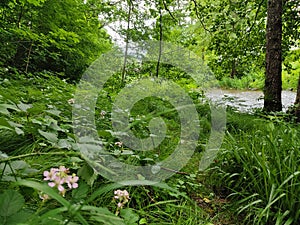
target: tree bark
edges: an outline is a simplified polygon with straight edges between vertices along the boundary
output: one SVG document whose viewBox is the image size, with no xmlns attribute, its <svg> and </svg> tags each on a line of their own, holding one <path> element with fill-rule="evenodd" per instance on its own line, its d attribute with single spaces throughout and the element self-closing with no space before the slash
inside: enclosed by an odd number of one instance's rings
<svg viewBox="0 0 300 225">
<path fill-rule="evenodd" d="M 282 0 L 268 0 L 267 19 L 266 42 L 266 72 L 265 76 L 264 99 L 264 110 L 268 112 L 272 112 L 281 111 L 282 109 L 281 93 L 282 89 L 282 79 L 281 75 L 282 71 L 282 45 L 281 47 L 282 39 Z"/>
</svg>

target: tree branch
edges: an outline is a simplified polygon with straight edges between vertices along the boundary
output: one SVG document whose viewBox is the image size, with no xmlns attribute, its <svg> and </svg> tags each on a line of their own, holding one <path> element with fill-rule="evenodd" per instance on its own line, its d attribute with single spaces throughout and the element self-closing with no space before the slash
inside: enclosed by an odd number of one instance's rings
<svg viewBox="0 0 300 225">
<path fill-rule="evenodd" d="M 159 73 L 160 62 L 162 53 L 162 37 L 163 33 L 162 28 L 162 9 L 160 5 L 159 10 L 160 15 L 159 20 L 159 52 L 157 64 L 156 69 L 156 77 L 158 77 Z"/>
<path fill-rule="evenodd" d="M 198 11 L 198 8 L 197 10 L 198 5 L 196 1 L 197 0 L 192 0 L 193 4 L 194 2 L 196 16 L 199 20 L 199 21 L 202 26 L 204 30 L 210 33 L 211 33 L 210 30 L 207 29 L 201 18 L 201 16 Z"/>
<path fill-rule="evenodd" d="M 265 0 L 262 0 L 259 4 L 255 15 L 253 24 L 252 25 L 249 30 L 249 34 L 255 25 L 256 20 L 259 12 L 260 12 L 260 9 Z"/>
<path fill-rule="evenodd" d="M 165 1 L 162 1 L 165 9 L 169 14 L 172 18 L 174 20 L 177 22 L 179 22 L 177 20 L 173 15 L 170 10 L 169 10 Z"/>
</svg>

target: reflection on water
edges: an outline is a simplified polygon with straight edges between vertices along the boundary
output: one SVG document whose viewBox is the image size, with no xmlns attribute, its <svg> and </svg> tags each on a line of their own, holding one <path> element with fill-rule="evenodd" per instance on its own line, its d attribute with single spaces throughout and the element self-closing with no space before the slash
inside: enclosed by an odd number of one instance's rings
<svg viewBox="0 0 300 225">
<path fill-rule="evenodd" d="M 238 110 L 244 112 L 250 112 L 254 109 L 261 108 L 263 108 L 263 92 L 261 91 L 251 91 L 231 90 L 214 89 L 210 90 L 205 93 L 206 97 L 214 102 L 220 102 L 228 106 L 234 107 Z M 286 111 L 289 106 L 293 105 L 294 101 L 295 101 L 296 93 L 291 91 L 282 91 L 282 97 L 283 111 Z"/>
</svg>

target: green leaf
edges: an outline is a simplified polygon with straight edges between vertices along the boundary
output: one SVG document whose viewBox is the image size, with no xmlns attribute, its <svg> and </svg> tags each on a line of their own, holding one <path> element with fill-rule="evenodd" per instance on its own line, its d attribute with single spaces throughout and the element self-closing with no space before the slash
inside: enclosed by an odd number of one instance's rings
<svg viewBox="0 0 300 225">
<path fill-rule="evenodd" d="M 127 209 L 122 209 L 120 212 L 120 216 L 123 217 L 126 225 L 134 225 L 138 224 L 136 223 L 139 219 L 139 216 L 130 208 L 125 208 Z"/>
<path fill-rule="evenodd" d="M 45 110 L 47 111 L 44 111 L 48 113 L 59 117 L 61 112 L 60 110 L 52 109 L 50 110 Z"/>
<path fill-rule="evenodd" d="M 7 115 L 9 115 L 10 114 L 8 110 L 7 111 L 7 107 L 5 107 L 5 104 L 0 104 L 0 113 Z"/>
<path fill-rule="evenodd" d="M 21 102 L 22 103 L 17 104 L 18 108 L 22 111 L 25 112 L 28 111 L 26 110 L 32 107 L 32 105 L 30 104 L 25 104 Z"/>
<path fill-rule="evenodd" d="M 2 112 L 3 111 L 5 115 L 6 110 L 8 113 L 9 115 L 9 111 L 6 109 L 11 109 L 17 111 L 21 111 L 13 104 L 0 104 L 0 112 Z"/>
<path fill-rule="evenodd" d="M 58 139 L 57 134 L 48 132 L 45 132 L 39 129 L 38 128 L 38 132 L 49 141 L 54 144 L 57 143 Z"/>
<path fill-rule="evenodd" d="M 0 216 L 7 217 L 8 217 L 15 214 L 19 211 L 21 210 L 25 203 L 23 196 L 16 191 L 12 190 L 7 190 L 2 194 L 0 196 Z"/>
<path fill-rule="evenodd" d="M 0 151 L 0 159 L 8 158 L 8 155 L 7 154 Z M 1 165 L 0 163 L 0 167 L 1 169 Z"/>
<path fill-rule="evenodd" d="M 58 144 L 57 144 L 59 148 L 61 148 L 64 149 L 62 148 L 71 149 L 72 147 L 72 146 L 70 142 L 69 143 L 68 139 L 59 139 Z"/>
<path fill-rule="evenodd" d="M 89 190 L 89 186 L 84 182 L 79 182 L 78 188 L 74 189 L 73 189 L 72 193 L 72 197 L 75 199 L 83 199 L 87 197 L 87 194 Z"/>
<path fill-rule="evenodd" d="M 59 196 L 58 192 L 53 189 L 46 184 L 44 183 L 42 184 L 37 182 L 26 180 L 20 180 L 15 183 L 18 185 L 20 185 L 30 187 L 40 191 L 47 194 L 52 198 L 56 200 L 64 206 L 68 208 L 72 207 L 71 206 L 71 203 L 70 203 L 66 200 L 60 195 Z"/>
<path fill-rule="evenodd" d="M 15 132 L 19 135 L 24 135 L 24 131 L 21 129 L 17 127 L 15 127 Z"/>
<path fill-rule="evenodd" d="M 6 223 L 5 225 L 16 225 L 16 224 L 18 225 L 27 221 L 30 216 L 31 216 L 33 212 L 31 212 L 27 210 L 22 210 L 17 213 L 7 218 Z"/>
<path fill-rule="evenodd" d="M 97 177 L 97 175 L 94 170 L 93 168 L 92 168 L 87 164 L 83 165 L 78 171 L 78 176 L 79 176 L 84 179 L 87 183 L 88 185 L 92 186 Z"/>
<path fill-rule="evenodd" d="M 19 170 L 24 169 L 29 167 L 29 166 L 26 162 L 21 160 L 19 160 L 11 162 L 11 167 L 15 170 Z"/>
<path fill-rule="evenodd" d="M 87 203 L 91 202 L 100 196 L 107 193 L 108 192 L 112 191 L 113 190 L 118 189 L 124 186 L 123 184 L 115 183 L 111 183 L 100 187 L 99 189 L 94 191 L 91 195 L 86 201 Z"/>
<path fill-rule="evenodd" d="M 106 208 L 102 207 L 88 206 L 84 206 L 83 205 L 82 210 L 88 211 L 91 215 L 91 217 L 90 219 L 104 224 L 107 225 L 125 225 L 124 221 L 120 218 L 115 215 Z"/>
<path fill-rule="evenodd" d="M 36 220 L 41 220 L 42 224 L 48 225 L 47 224 L 55 225 L 59 225 L 63 224 L 64 219 L 61 214 L 63 212 L 67 212 L 69 208 L 63 207 L 60 208 L 56 208 L 46 212 L 45 214 L 41 215 L 41 217 Z M 38 224 L 38 221 L 37 222 L 34 224 Z"/>
<path fill-rule="evenodd" d="M 14 130 L 13 129 L 12 127 L 5 118 L 0 117 L 0 129 Z"/>
<path fill-rule="evenodd" d="M 26 180 L 20 180 L 16 182 L 17 185 L 21 185 L 33 188 L 42 192 L 49 195 L 52 199 L 54 199 L 60 203 L 65 207 L 67 208 L 70 213 L 71 211 L 73 215 L 84 225 L 88 225 L 88 223 L 87 222 L 77 210 L 70 202 L 65 199 L 54 190 L 55 189 L 50 188 L 47 184 L 43 183 L 43 184 L 37 182 Z"/>
<path fill-rule="evenodd" d="M 147 222 L 146 218 L 141 218 L 143 219 L 140 219 L 139 223 L 140 225 L 147 224 Z"/>
</svg>

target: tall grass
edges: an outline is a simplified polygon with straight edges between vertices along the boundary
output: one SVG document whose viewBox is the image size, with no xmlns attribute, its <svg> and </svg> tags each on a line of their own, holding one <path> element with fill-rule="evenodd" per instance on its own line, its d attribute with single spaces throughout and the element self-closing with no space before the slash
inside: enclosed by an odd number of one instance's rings
<svg viewBox="0 0 300 225">
<path fill-rule="evenodd" d="M 231 116 L 228 128 L 228 132 L 223 146 L 223 150 L 218 162 L 212 170 L 213 183 L 219 187 L 226 188 L 230 193 L 229 198 L 236 202 L 237 212 L 245 217 L 244 224 L 300 224 L 300 216 L 300 144 L 299 127 L 283 122 L 276 123 L 269 121 L 249 116 Z"/>
</svg>

